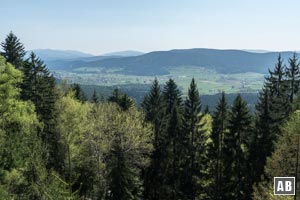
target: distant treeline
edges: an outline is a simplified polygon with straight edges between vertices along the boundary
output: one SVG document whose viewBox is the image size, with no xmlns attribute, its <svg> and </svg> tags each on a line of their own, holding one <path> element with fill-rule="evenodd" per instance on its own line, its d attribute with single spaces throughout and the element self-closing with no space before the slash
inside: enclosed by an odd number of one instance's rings
<svg viewBox="0 0 300 200">
<path fill-rule="evenodd" d="M 142 103 L 143 99 L 150 89 L 152 85 L 144 84 L 125 84 L 127 85 L 109 86 L 86 85 L 80 85 L 81 88 L 85 95 L 86 95 L 87 99 L 91 100 L 94 90 L 97 92 L 98 96 L 104 98 L 102 99 L 106 99 L 110 96 L 114 89 L 118 88 L 120 91 L 125 93 L 129 96 L 133 98 L 138 106 Z M 201 99 L 203 107 L 203 111 L 207 105 L 211 111 L 215 111 L 216 106 L 221 96 L 221 93 L 217 94 L 211 95 L 201 95 Z M 255 104 L 257 103 L 258 97 L 258 93 L 241 93 L 242 98 L 246 101 L 252 113 L 255 109 Z M 237 94 L 235 93 L 230 93 L 225 95 L 229 105 L 233 105 L 232 104 Z M 161 89 L 164 85 L 160 85 Z"/>
</svg>

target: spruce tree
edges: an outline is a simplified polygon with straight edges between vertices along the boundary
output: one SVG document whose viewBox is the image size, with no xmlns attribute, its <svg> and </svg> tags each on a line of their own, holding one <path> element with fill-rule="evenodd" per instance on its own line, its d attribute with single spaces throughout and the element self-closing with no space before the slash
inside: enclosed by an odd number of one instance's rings
<svg viewBox="0 0 300 200">
<path fill-rule="evenodd" d="M 97 104 L 99 102 L 99 98 L 98 98 L 96 90 L 94 88 L 94 90 L 91 101 L 92 101 L 92 102 Z"/>
<path fill-rule="evenodd" d="M 121 97 L 120 102 L 119 100 L 119 105 L 122 109 L 122 110 L 126 111 L 131 108 L 134 107 L 134 100 L 127 95 L 128 94 L 123 94 Z"/>
<path fill-rule="evenodd" d="M 125 149 L 122 148 L 122 141 L 121 137 L 117 136 L 113 142 L 112 147 L 110 160 L 108 164 L 109 170 L 108 176 L 108 180 L 109 190 L 107 195 L 107 199 L 112 200 L 136 200 L 141 199 L 141 185 L 135 170 L 131 165 L 132 165 L 126 156 Z"/>
<path fill-rule="evenodd" d="M 162 179 L 161 178 L 162 176 L 160 167 L 161 153 L 160 145 L 161 139 L 161 128 L 162 118 L 161 120 L 163 107 L 162 96 L 159 84 L 156 78 L 153 82 L 151 89 L 148 95 L 144 99 L 142 103 L 142 107 L 145 114 L 145 122 L 151 122 L 153 125 L 154 139 L 153 144 L 154 148 L 153 152 L 151 156 L 151 162 L 150 166 L 146 170 L 146 174 L 144 179 L 145 191 L 145 195 L 147 199 L 161 199 L 160 196 L 159 190 Z"/>
<path fill-rule="evenodd" d="M 7 35 L 7 36 L 4 42 L 1 43 L 1 44 L 3 51 L 1 54 L 5 57 L 6 61 L 10 63 L 16 67 L 17 69 L 21 69 L 23 64 L 23 57 L 25 56 L 26 52 L 25 53 L 25 48 L 21 42 L 20 42 L 19 38 L 11 32 Z"/>
<path fill-rule="evenodd" d="M 111 96 L 109 96 L 108 101 L 110 102 L 114 102 L 118 104 L 120 101 L 122 95 L 119 89 L 117 88 L 116 87 L 113 91 Z"/>
<path fill-rule="evenodd" d="M 288 83 L 284 76 L 286 76 L 284 64 L 280 54 L 279 54 L 276 65 L 275 66 L 274 71 L 269 70 L 269 77 L 267 77 L 266 82 L 266 88 L 267 86 L 270 93 L 270 115 L 272 120 L 271 123 L 271 128 L 273 133 L 278 134 L 279 132 L 279 126 L 289 114 L 291 111 L 290 96 Z"/>
<path fill-rule="evenodd" d="M 161 168 L 162 180 L 159 193 L 161 199 L 173 199 L 180 198 L 181 193 L 180 188 L 180 175 L 182 160 L 183 147 L 184 135 L 182 131 L 182 106 L 181 93 L 178 88 L 174 80 L 170 79 L 166 84 L 163 91 L 163 104 L 164 108 L 162 118 L 162 129 L 160 147 L 161 154 L 161 158 L 160 162 Z"/>
<path fill-rule="evenodd" d="M 256 114 L 255 125 L 254 136 L 253 140 L 251 144 L 250 154 L 252 177 L 254 183 L 260 180 L 261 175 L 263 175 L 264 168 L 266 161 L 267 157 L 270 156 L 273 150 L 273 146 L 275 142 L 276 136 L 272 131 L 271 127 L 272 119 L 270 113 L 270 96 L 268 88 L 264 88 L 259 94 L 258 101 L 256 108 Z"/>
<path fill-rule="evenodd" d="M 203 128 L 203 124 L 200 124 L 201 118 L 204 116 L 200 113 L 201 111 L 201 104 L 199 92 L 197 88 L 194 77 L 191 82 L 190 87 L 188 91 L 188 95 L 185 101 L 184 108 L 184 120 L 183 129 L 184 135 L 180 143 L 182 143 L 182 148 L 181 153 L 184 153 L 183 157 L 184 171 L 182 175 L 182 179 L 181 183 L 184 196 L 190 199 L 195 199 L 197 191 L 197 184 L 195 180 L 204 178 L 198 173 L 204 170 L 200 168 L 203 166 L 203 162 L 205 162 L 205 151 L 198 152 L 204 149 L 204 146 L 206 141 L 202 131 L 198 131 L 202 126 Z M 200 154 L 203 155 L 201 160 L 198 160 L 200 157 L 196 160 L 196 154 Z M 205 191 L 201 191 L 202 194 Z"/>
<path fill-rule="evenodd" d="M 292 57 L 293 58 L 289 58 L 289 67 L 286 68 L 286 72 L 290 93 L 289 97 L 290 103 L 293 103 L 294 99 L 298 94 L 300 85 L 300 74 L 299 67 L 300 63 L 298 60 L 297 55 L 295 52 Z"/>
<path fill-rule="evenodd" d="M 207 105 L 206 105 L 204 110 L 204 114 L 210 114 L 209 106 Z"/>
<path fill-rule="evenodd" d="M 182 106 L 181 92 L 180 91 L 178 88 L 178 87 L 173 79 L 169 79 L 169 81 L 167 81 L 163 91 L 163 97 L 164 101 L 165 113 L 167 115 L 171 113 L 174 106 L 179 107 L 181 108 Z"/>
<path fill-rule="evenodd" d="M 228 125 L 229 115 L 228 106 L 226 101 L 225 92 L 222 92 L 222 95 L 216 107 L 216 111 L 213 114 L 212 132 L 211 137 L 212 142 L 209 148 L 209 156 L 212 162 L 211 177 L 213 177 L 212 191 L 213 189 L 212 195 L 213 199 L 224 199 L 223 191 L 227 182 L 223 182 L 224 174 L 224 159 L 227 157 L 224 157 L 224 142 L 225 134 L 228 134 Z"/>
<path fill-rule="evenodd" d="M 180 169 L 183 156 L 182 154 L 184 149 L 182 145 L 182 140 L 184 137 L 182 130 L 182 120 L 181 122 L 182 117 L 178 107 L 174 106 L 170 114 L 167 118 L 166 122 L 165 137 L 163 142 L 164 147 L 162 147 L 163 154 L 162 152 L 163 159 L 162 159 L 164 179 L 163 180 L 164 185 L 161 185 L 162 199 L 180 199 L 181 195 L 180 184 L 180 179 L 181 171 Z M 176 101 L 175 104 L 176 106 Z"/>
<path fill-rule="evenodd" d="M 225 169 L 224 173 L 225 175 L 224 179 L 224 183 L 226 183 L 226 187 L 223 191 L 226 199 L 237 199 L 241 200 L 245 199 L 249 199 L 251 192 L 251 187 L 248 174 L 249 166 L 248 159 L 249 149 L 249 145 L 252 139 L 251 132 L 251 128 L 252 124 L 251 117 L 249 110 L 246 103 L 239 94 L 235 99 L 232 106 L 229 121 L 228 127 L 230 132 L 226 134 L 224 140 L 225 145 L 224 150 L 224 156 L 226 156 L 224 164 Z"/>
<path fill-rule="evenodd" d="M 295 111 L 281 126 L 281 136 L 275 144 L 274 150 L 271 156 L 267 159 L 264 171 L 265 177 L 259 183 L 254 185 L 253 199 L 255 200 L 268 199 L 272 200 L 283 199 L 298 199 L 300 192 L 299 183 L 300 185 L 299 176 L 300 178 L 299 169 L 299 157 L 300 151 L 299 147 L 300 141 L 300 132 L 299 134 L 300 126 L 300 111 Z M 283 177 L 281 176 L 295 177 L 296 186 L 295 189 L 295 196 L 282 196 L 282 197 L 274 195 L 274 185 L 273 178 L 276 177 Z"/>
<path fill-rule="evenodd" d="M 79 84 L 75 83 L 71 85 L 72 90 L 74 90 L 75 94 L 75 98 L 82 102 L 83 102 L 87 101 L 87 97 L 86 97 L 84 92 L 81 88 Z"/>
<path fill-rule="evenodd" d="M 57 111 L 55 107 L 56 100 L 58 97 L 55 86 L 55 80 L 46 67 L 42 61 L 33 53 L 31 53 L 29 58 L 24 62 L 24 67 L 23 69 L 24 73 L 23 82 L 21 86 L 22 89 L 21 94 L 21 98 L 24 100 L 29 100 L 34 103 L 39 120 L 43 123 L 43 129 L 38 132 L 42 140 L 43 145 L 47 149 L 47 153 L 44 158 L 47 158 L 47 165 L 48 169 L 52 168 L 60 172 L 63 170 L 64 154 L 62 145 L 60 143 L 60 135 L 55 129 Z"/>
<path fill-rule="evenodd" d="M 123 94 L 122 91 L 121 93 L 117 87 L 112 93 L 112 94 L 108 99 L 109 102 L 113 102 L 119 105 L 122 110 L 125 111 L 126 111 L 130 108 L 134 107 L 134 100 L 127 95 L 128 94 Z"/>
</svg>

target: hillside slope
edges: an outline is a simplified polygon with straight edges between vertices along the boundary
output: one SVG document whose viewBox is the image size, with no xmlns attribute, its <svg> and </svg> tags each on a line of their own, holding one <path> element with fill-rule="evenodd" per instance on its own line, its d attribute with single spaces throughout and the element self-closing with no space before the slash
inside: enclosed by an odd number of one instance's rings
<svg viewBox="0 0 300 200">
<path fill-rule="evenodd" d="M 109 68 L 116 68 L 120 69 L 119 73 L 134 75 L 157 75 L 168 74 L 168 69 L 173 67 L 184 66 L 197 66 L 215 70 L 220 73 L 238 73 L 249 72 L 266 73 L 269 68 L 273 68 L 279 53 L 278 52 L 258 53 L 253 53 L 240 50 L 227 50 L 205 49 L 185 49 L 183 50 L 157 51 L 148 53 L 138 56 L 130 57 L 110 58 L 92 61 L 88 62 L 72 61 L 72 65 L 65 64 L 61 65 L 56 65 L 55 69 L 71 70 L 78 67 Z M 292 55 L 292 52 L 281 52 L 282 56 L 285 61 Z M 50 63 L 49 68 L 53 69 L 53 67 Z"/>
</svg>

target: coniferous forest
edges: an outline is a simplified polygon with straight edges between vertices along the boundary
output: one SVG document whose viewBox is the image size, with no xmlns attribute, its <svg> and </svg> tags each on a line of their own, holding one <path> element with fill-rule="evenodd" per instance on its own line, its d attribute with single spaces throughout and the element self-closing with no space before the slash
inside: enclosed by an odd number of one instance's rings
<svg viewBox="0 0 300 200">
<path fill-rule="evenodd" d="M 295 54 L 288 60 L 283 60 L 280 54 L 265 79 L 264 85 L 260 92 L 254 114 L 250 111 L 246 101 L 238 93 L 233 103 L 229 106 L 224 91 L 214 112 L 210 112 L 208 108 L 203 108 L 196 81 L 192 78 L 186 97 L 182 95 L 181 91 L 174 80 L 170 79 L 165 83 L 160 83 L 155 79 L 141 106 L 137 106 L 131 97 L 116 88 L 107 99 L 100 98 L 95 90 L 91 99 L 87 99 L 79 84 L 57 83 L 44 62 L 33 53 L 25 58 L 25 48 L 21 41 L 11 32 L 1 44 L 0 73 L 0 199 L 48 200 L 79 199 L 136 200 L 141 199 L 152 200 L 248 200 L 297 199 L 300 193 L 299 178 L 300 104 L 300 81 L 299 60 Z M 273 176 L 295 176 L 297 181 L 296 196 L 273 196 Z"/>
</svg>

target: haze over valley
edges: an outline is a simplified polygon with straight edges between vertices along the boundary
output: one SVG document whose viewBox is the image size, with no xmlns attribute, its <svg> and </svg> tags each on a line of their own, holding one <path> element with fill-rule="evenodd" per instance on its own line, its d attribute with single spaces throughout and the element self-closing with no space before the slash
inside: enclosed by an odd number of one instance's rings
<svg viewBox="0 0 300 200">
<path fill-rule="evenodd" d="M 43 49 L 33 50 L 47 65 L 56 78 L 61 80 L 65 79 L 72 83 L 77 83 L 85 85 L 110 86 L 139 85 L 147 85 L 151 84 L 155 77 L 162 83 L 166 81 L 170 78 L 174 79 L 185 93 L 190 80 L 194 77 L 198 84 L 201 94 L 216 94 L 224 91 L 227 93 L 255 93 L 259 91 L 262 86 L 264 78 L 269 68 L 273 69 L 277 57 L 280 53 L 286 63 L 293 52 L 291 51 L 281 52 L 277 52 L 253 50 L 224 50 L 214 49 L 197 48 L 193 49 L 179 49 L 167 51 L 157 51 L 146 53 L 135 51 L 123 51 L 96 56 L 78 51 L 70 51 Z"/>
</svg>

